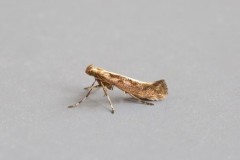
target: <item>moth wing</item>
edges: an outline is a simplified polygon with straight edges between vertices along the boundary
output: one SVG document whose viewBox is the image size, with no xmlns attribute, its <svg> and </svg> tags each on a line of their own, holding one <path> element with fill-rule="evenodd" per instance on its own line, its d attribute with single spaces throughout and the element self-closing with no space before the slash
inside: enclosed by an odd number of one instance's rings
<svg viewBox="0 0 240 160">
<path fill-rule="evenodd" d="M 168 90 L 167 85 L 165 81 L 166 80 L 160 80 L 156 81 L 151 84 L 145 88 L 144 93 L 145 94 L 139 94 L 137 95 L 135 94 L 133 95 L 140 99 L 143 100 L 147 100 L 152 101 L 161 100 L 165 98 L 168 93 Z"/>
<path fill-rule="evenodd" d="M 154 84 L 152 84 L 156 89 L 156 91 L 158 91 L 164 94 L 168 94 L 168 88 L 166 83 L 165 80 L 161 79 L 163 80 L 156 81 L 152 83 Z"/>
<path fill-rule="evenodd" d="M 101 81 L 102 83 L 107 89 L 112 90 L 113 90 L 113 85 L 110 84 L 106 82 Z M 100 81 L 99 83 L 98 81 L 99 85 L 101 85 Z"/>
<path fill-rule="evenodd" d="M 168 93 L 168 88 L 166 83 L 165 80 L 162 79 L 162 80 L 157 81 L 153 82 L 152 86 L 153 85 L 154 86 L 157 96 L 158 99 L 164 99 Z"/>
</svg>

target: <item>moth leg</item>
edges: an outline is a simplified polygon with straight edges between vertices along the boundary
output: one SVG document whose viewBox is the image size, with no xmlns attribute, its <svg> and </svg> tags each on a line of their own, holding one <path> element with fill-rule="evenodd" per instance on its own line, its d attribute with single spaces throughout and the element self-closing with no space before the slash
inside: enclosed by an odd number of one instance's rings
<svg viewBox="0 0 240 160">
<path fill-rule="evenodd" d="M 96 85 L 91 88 L 95 89 L 101 87 L 100 85 Z M 92 87 L 90 86 L 88 87 L 83 88 L 86 90 L 88 90 Z"/>
<path fill-rule="evenodd" d="M 110 104 L 111 110 L 112 115 L 114 112 L 114 108 L 108 94 L 107 95 L 107 91 L 105 87 L 101 81 L 99 81 L 99 82 L 102 87 L 104 92 L 107 97 Z"/>
<path fill-rule="evenodd" d="M 139 98 L 129 93 L 128 94 L 138 101 L 144 104 L 149 105 L 153 105 L 155 104 L 142 100 Z"/>
<path fill-rule="evenodd" d="M 68 108 L 72 108 L 77 106 L 82 102 L 89 96 L 91 92 L 94 87 L 94 85 L 96 81 L 96 79 L 90 87 L 90 89 L 84 98 L 78 102 L 73 105 L 68 106 Z"/>
</svg>

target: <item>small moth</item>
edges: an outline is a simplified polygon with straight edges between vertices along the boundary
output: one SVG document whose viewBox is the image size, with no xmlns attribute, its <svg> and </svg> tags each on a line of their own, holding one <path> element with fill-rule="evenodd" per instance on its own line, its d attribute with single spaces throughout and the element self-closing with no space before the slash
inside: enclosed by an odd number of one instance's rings
<svg viewBox="0 0 240 160">
<path fill-rule="evenodd" d="M 90 65 L 87 67 L 85 72 L 89 75 L 94 77 L 95 79 L 91 86 L 84 88 L 89 90 L 85 97 L 75 104 L 73 105 L 68 106 L 68 108 L 72 108 L 77 106 L 87 98 L 90 94 L 93 89 L 101 87 L 110 104 L 112 114 L 113 112 L 114 114 L 114 108 L 107 92 L 109 90 L 113 90 L 114 86 L 118 88 L 128 94 L 139 102 L 140 102 L 147 105 L 155 105 L 152 103 L 146 101 L 152 101 L 161 100 L 165 99 L 168 94 L 168 89 L 165 80 L 160 80 L 153 82 L 143 82 L 116 73 L 110 72 L 98 67 L 92 66 L 94 65 Z M 95 83 L 98 82 L 97 86 Z"/>
</svg>

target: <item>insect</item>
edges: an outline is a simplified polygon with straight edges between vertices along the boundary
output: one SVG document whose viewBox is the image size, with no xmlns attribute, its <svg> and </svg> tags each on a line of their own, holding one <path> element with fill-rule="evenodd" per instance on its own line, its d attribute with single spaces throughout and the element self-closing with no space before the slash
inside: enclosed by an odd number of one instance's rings
<svg viewBox="0 0 240 160">
<path fill-rule="evenodd" d="M 77 106 L 85 100 L 90 94 L 93 89 L 101 87 L 102 88 L 104 93 L 108 100 L 111 108 L 111 112 L 114 113 L 114 108 L 108 94 L 108 90 L 113 90 L 114 86 L 118 88 L 128 94 L 139 102 L 148 105 L 154 105 L 154 104 L 147 101 L 152 101 L 161 100 L 165 99 L 168 94 L 168 89 L 165 80 L 160 80 L 153 82 L 143 82 L 116 73 L 110 72 L 98 67 L 92 66 L 94 65 L 90 65 L 86 68 L 85 72 L 89 75 L 94 77 L 95 79 L 94 81 L 90 87 L 88 87 L 84 88 L 89 90 L 88 91 L 85 97 L 78 102 L 73 105 L 68 106 L 68 108 L 72 108 Z M 95 85 L 96 81 L 99 84 Z"/>
</svg>

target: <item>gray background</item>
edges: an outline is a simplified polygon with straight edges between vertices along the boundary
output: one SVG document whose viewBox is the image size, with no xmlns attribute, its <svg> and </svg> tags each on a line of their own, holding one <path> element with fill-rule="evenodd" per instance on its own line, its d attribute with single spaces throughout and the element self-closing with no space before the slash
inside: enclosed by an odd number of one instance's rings
<svg viewBox="0 0 240 160">
<path fill-rule="evenodd" d="M 223 159 L 240 159 L 240 137 L 240 99 L 240 54 L 240 4 L 238 0 L 202 0 L 196 1 L 184 0 L 180 1 L 156 0 L 135 1 L 131 0 L 112 1 L 108 0 L 74 1 L 57 1 L 49 0 L 35 1 L 0 0 L 0 134 L 0 159 L 8 160 L 12 159 L 59 159 L 107 160 L 118 159 Z M 147 106 L 137 103 L 116 88 L 109 94 L 116 109 L 116 113 L 112 115 L 109 110 L 109 105 L 101 90 L 96 92 L 78 108 L 70 109 L 65 107 L 77 101 L 87 93 L 83 88 L 92 84 L 93 78 L 85 74 L 85 67 L 91 64 L 144 81 L 152 81 L 164 78 L 169 86 L 169 97 L 164 101 L 155 102 L 155 106 Z"/>
</svg>

